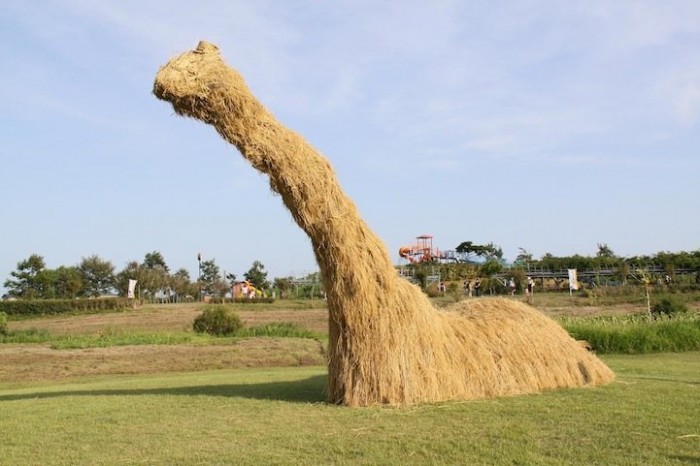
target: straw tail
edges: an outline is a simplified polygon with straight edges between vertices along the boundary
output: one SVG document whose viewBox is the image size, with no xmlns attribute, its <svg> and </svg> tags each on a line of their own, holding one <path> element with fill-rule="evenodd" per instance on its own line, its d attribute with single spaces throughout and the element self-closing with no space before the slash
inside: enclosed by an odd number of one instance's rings
<svg viewBox="0 0 700 466">
<path fill-rule="evenodd" d="M 458 309 L 454 312 L 438 313 L 419 289 L 398 277 L 385 246 L 360 217 L 354 204 L 343 192 L 329 163 L 299 135 L 280 124 L 250 92 L 241 76 L 222 61 L 217 46 L 201 41 L 197 49 L 174 58 L 158 71 L 153 92 L 160 99 L 169 101 L 178 114 L 193 117 L 212 125 L 222 137 L 234 145 L 256 169 L 268 175 L 272 190 L 279 193 L 294 219 L 309 237 L 324 280 L 329 306 L 329 371 L 328 398 L 330 402 L 350 405 L 397 404 L 531 392 L 548 388 L 602 383 L 612 379 L 612 373 L 595 358 L 577 351 L 578 345 L 555 324 L 530 307 L 517 307 L 517 313 L 506 303 L 506 311 L 496 314 L 504 319 L 492 325 L 513 327 L 515 354 L 534 352 L 520 348 L 550 338 L 544 333 L 554 331 L 563 342 L 547 345 L 559 352 L 571 350 L 573 355 L 563 363 L 572 375 L 555 382 L 539 379 L 548 377 L 546 369 L 532 370 L 532 363 L 552 367 L 546 357 L 562 357 L 549 350 L 535 351 L 532 360 L 524 360 L 524 374 L 513 361 L 492 363 L 510 352 L 499 347 L 504 344 L 497 333 L 489 337 L 483 324 L 493 318 L 484 314 L 481 324 L 475 324 L 469 309 Z M 519 329 L 521 314 L 531 316 L 539 330 L 529 337 L 527 328 Z"/>
</svg>

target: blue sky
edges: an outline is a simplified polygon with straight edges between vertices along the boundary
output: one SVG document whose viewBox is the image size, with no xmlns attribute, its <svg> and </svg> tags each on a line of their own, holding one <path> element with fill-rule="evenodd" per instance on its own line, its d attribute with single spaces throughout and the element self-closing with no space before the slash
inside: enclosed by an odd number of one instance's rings
<svg viewBox="0 0 700 466">
<path fill-rule="evenodd" d="M 258 1 L 4 0 L 0 6 L 0 103 L 1 218 L 0 283 L 31 253 L 43 255 L 49 268 L 74 264 L 95 253 L 119 269 L 157 249 L 172 269 L 185 268 L 196 276 L 198 252 L 239 277 L 257 259 L 266 266 L 270 278 L 317 270 L 309 242 L 260 175 L 207 125 L 175 116 L 171 108 L 150 94 L 158 68 L 174 55 L 194 48 L 202 38 L 218 44 L 226 61 L 241 72 L 256 95 L 286 125 L 300 133 L 331 161 L 346 192 L 398 262 L 397 250 L 421 234 L 433 234 L 435 246 L 450 250 L 463 241 L 498 244 L 511 261 L 522 247 L 540 258 L 544 253 L 594 255 L 600 242 L 621 256 L 700 249 L 700 153 L 700 1 L 532 1 Z"/>
</svg>

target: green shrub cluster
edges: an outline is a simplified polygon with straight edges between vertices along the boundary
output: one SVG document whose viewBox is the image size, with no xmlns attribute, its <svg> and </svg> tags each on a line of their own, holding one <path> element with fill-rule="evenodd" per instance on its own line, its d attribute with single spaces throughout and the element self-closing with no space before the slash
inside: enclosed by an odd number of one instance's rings
<svg viewBox="0 0 700 466">
<path fill-rule="evenodd" d="M 243 325 L 239 316 L 222 305 L 210 305 L 194 320 L 193 327 L 194 332 L 205 333 L 221 336 L 234 335 Z"/>
<path fill-rule="evenodd" d="M 700 350 L 700 317 L 694 316 L 683 318 L 665 318 L 652 321 L 642 316 L 635 316 L 626 318 L 613 318 L 569 319 L 562 322 L 567 331 L 575 338 L 585 340 L 599 353 L 642 354 L 660 352 L 676 352 Z"/>
<path fill-rule="evenodd" d="M 7 335 L 8 333 L 7 318 L 7 314 L 3 312 L 0 312 L 0 335 Z"/>
<path fill-rule="evenodd" d="M 667 296 L 658 300 L 651 308 L 651 313 L 654 318 L 658 318 L 664 316 L 671 317 L 687 313 L 688 309 L 687 305 L 674 296 Z"/>
<path fill-rule="evenodd" d="M 93 312 L 112 311 L 124 309 L 131 306 L 129 301 L 125 298 L 97 298 L 95 299 L 53 300 L 30 300 L 0 301 L 0 311 L 9 315 L 24 316 L 51 315 L 76 312 Z"/>
</svg>

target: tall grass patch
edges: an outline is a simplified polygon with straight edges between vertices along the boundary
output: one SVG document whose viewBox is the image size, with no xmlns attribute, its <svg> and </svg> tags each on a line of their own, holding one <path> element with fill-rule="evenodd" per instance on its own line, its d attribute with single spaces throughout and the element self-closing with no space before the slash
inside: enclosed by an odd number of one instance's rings
<svg viewBox="0 0 700 466">
<path fill-rule="evenodd" d="M 28 329 L 27 330 L 15 331 L 6 331 L 4 334 L 0 331 L 0 343 L 26 344 L 43 343 L 47 343 L 53 338 L 47 330 Z"/>
<path fill-rule="evenodd" d="M 595 350 L 600 353 L 641 354 L 663 352 L 676 352 L 700 350 L 700 316 L 694 315 L 674 318 L 659 318 L 652 320 L 645 316 L 627 316 L 623 317 L 605 316 L 590 318 L 565 318 L 561 320 L 563 326 L 574 338 L 588 341 Z"/>
<path fill-rule="evenodd" d="M 325 337 L 310 330 L 302 328 L 293 323 L 287 322 L 276 322 L 264 325 L 242 328 L 236 332 L 236 337 L 278 337 L 297 338 L 320 339 Z"/>
<path fill-rule="evenodd" d="M 7 318 L 7 314 L 3 313 L 5 312 L 0 312 L 0 336 L 5 335 L 8 333 Z"/>
<path fill-rule="evenodd" d="M 0 343 L 17 344 L 48 344 L 54 349 L 73 349 L 102 348 L 116 346 L 143 345 L 172 345 L 197 343 L 204 344 L 221 344 L 220 339 L 204 335 L 200 335 L 189 332 L 155 332 L 121 331 L 110 329 L 96 334 L 74 335 L 55 335 L 44 329 L 29 329 L 18 331 L 13 331 L 0 336 Z"/>
</svg>

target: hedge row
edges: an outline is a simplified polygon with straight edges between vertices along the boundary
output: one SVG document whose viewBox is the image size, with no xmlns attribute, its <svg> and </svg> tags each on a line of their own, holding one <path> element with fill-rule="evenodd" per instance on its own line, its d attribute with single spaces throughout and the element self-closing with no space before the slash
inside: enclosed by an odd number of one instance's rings
<svg viewBox="0 0 700 466">
<path fill-rule="evenodd" d="M 113 311 L 132 307 L 130 301 L 125 298 L 98 298 L 96 299 L 54 300 L 30 300 L 0 301 L 0 311 L 10 316 L 52 315 L 75 312 L 90 312 Z"/>
</svg>

